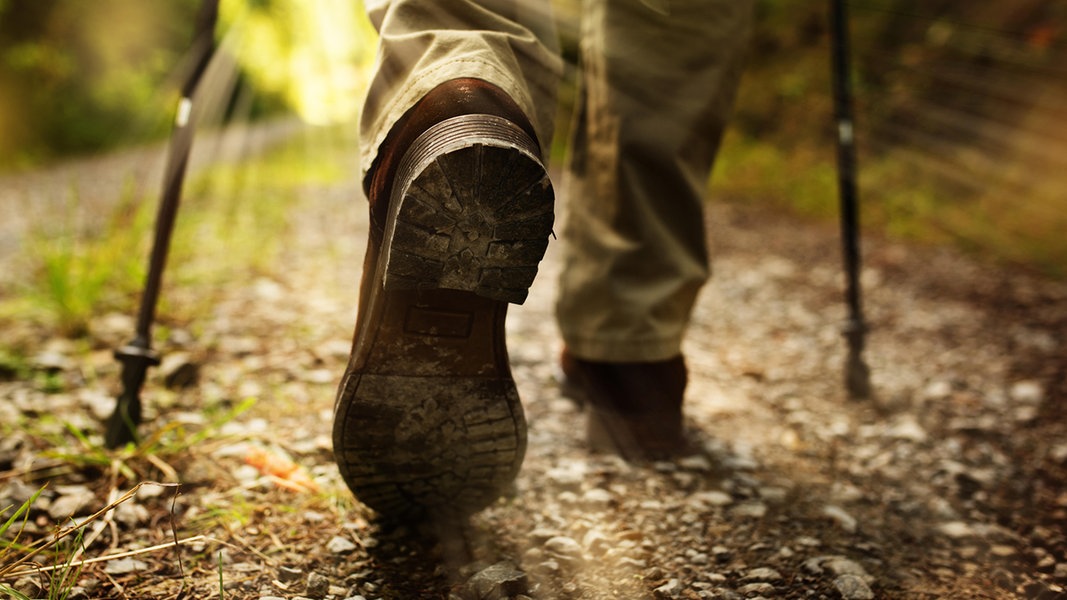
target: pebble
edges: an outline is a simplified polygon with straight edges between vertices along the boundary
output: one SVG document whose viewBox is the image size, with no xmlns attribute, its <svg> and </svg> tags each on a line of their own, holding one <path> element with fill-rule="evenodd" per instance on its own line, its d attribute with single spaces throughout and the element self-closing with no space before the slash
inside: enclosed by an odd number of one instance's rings
<svg viewBox="0 0 1067 600">
<path fill-rule="evenodd" d="M 607 490 L 600 488 L 593 488 L 585 492 L 582 496 L 582 502 L 589 508 L 605 508 L 611 504 L 614 498 L 612 494 Z"/>
<path fill-rule="evenodd" d="M 546 477 L 551 484 L 556 488 L 561 490 L 576 491 L 580 489 L 582 484 L 586 478 L 586 469 L 584 463 L 573 461 L 548 470 Z"/>
<path fill-rule="evenodd" d="M 767 505 L 761 502 L 755 501 L 751 501 L 737 505 L 733 510 L 734 515 L 738 517 L 759 519 L 764 517 L 767 512 Z"/>
<path fill-rule="evenodd" d="M 689 503 L 701 508 L 710 507 L 717 507 L 728 506 L 734 502 L 733 496 L 725 492 L 716 490 L 706 491 L 693 494 L 689 497 Z"/>
<path fill-rule="evenodd" d="M 66 371 L 71 368 L 73 363 L 70 358 L 63 353 L 57 351 L 47 350 L 35 355 L 31 362 L 34 367 L 42 370 L 54 372 Z"/>
<path fill-rule="evenodd" d="M 333 554 L 347 554 L 357 549 L 357 545 L 347 538 L 340 536 L 335 536 L 328 541 L 326 548 Z"/>
<path fill-rule="evenodd" d="M 712 471 L 712 464 L 709 458 L 700 453 L 678 459 L 678 467 L 684 470 L 704 473 Z"/>
<path fill-rule="evenodd" d="M 303 570 L 296 568 L 282 566 L 277 571 L 276 576 L 278 580 L 284 583 L 288 583 L 300 580 L 303 576 Z"/>
<path fill-rule="evenodd" d="M 1009 397 L 1015 402 L 1023 404 L 1037 405 L 1043 401 L 1045 394 L 1042 384 L 1038 381 L 1034 380 L 1022 380 L 1012 384 L 1009 391 Z"/>
<path fill-rule="evenodd" d="M 895 422 L 885 430 L 885 436 L 891 439 L 912 442 L 918 444 L 927 441 L 928 435 L 925 429 L 921 426 L 913 415 L 906 415 Z"/>
<path fill-rule="evenodd" d="M 316 572 L 309 573 L 305 591 L 308 597 L 316 599 L 325 598 L 330 589 L 330 580 L 325 576 Z"/>
<path fill-rule="evenodd" d="M 822 566 L 835 575 L 852 575 L 865 578 L 869 577 L 864 567 L 859 563 L 844 557 L 835 556 L 824 559 Z"/>
<path fill-rule="evenodd" d="M 583 536 L 582 542 L 582 546 L 591 553 L 596 556 L 603 556 L 612 546 L 610 539 L 597 529 L 592 529 Z"/>
<path fill-rule="evenodd" d="M 738 592 L 744 596 L 763 595 L 771 595 L 775 593 L 775 588 L 772 584 L 764 582 L 757 582 L 744 585 L 738 588 Z"/>
<path fill-rule="evenodd" d="M 149 568 L 147 563 L 133 558 L 124 558 L 108 561 L 105 567 L 105 573 L 112 575 L 121 575 L 145 571 Z"/>
<path fill-rule="evenodd" d="M 875 596 L 867 583 L 860 576 L 846 574 L 838 576 L 834 581 L 834 585 L 843 600 L 873 600 Z"/>
<path fill-rule="evenodd" d="M 770 582 L 779 581 L 783 578 L 780 572 L 772 568 L 764 567 L 760 567 L 749 570 L 741 579 L 741 581 Z"/>
<path fill-rule="evenodd" d="M 851 533 L 855 533 L 858 528 L 858 521 L 843 509 L 835 505 L 827 505 L 822 509 L 822 514 L 829 519 L 846 532 Z"/>
<path fill-rule="evenodd" d="M 198 383 L 200 374 L 200 365 L 193 359 L 191 354 L 187 352 L 175 352 L 164 356 L 159 367 L 159 371 L 163 379 L 164 386 L 169 389 L 184 389 L 193 387 Z"/>
<path fill-rule="evenodd" d="M 545 550 L 559 559 L 569 562 L 580 560 L 583 552 L 581 545 L 572 538 L 564 536 L 557 536 L 550 539 L 545 542 Z"/>
<path fill-rule="evenodd" d="M 57 488 L 58 496 L 53 499 L 48 509 L 49 515 L 56 521 L 61 523 L 71 517 L 89 514 L 91 506 L 96 500 L 95 495 L 87 486 L 61 486 Z"/>
<path fill-rule="evenodd" d="M 653 592 L 654 597 L 658 599 L 675 599 L 680 597 L 683 587 L 679 579 L 670 579 L 668 582 L 654 589 Z"/>
<path fill-rule="evenodd" d="M 467 587 L 478 600 L 502 600 L 518 594 L 522 594 L 528 591 L 528 579 L 526 573 L 519 570 L 511 562 L 501 562 L 481 570 L 470 578 L 467 583 Z"/>
<path fill-rule="evenodd" d="M 148 522 L 151 517 L 149 510 L 142 504 L 131 501 L 128 501 L 121 504 L 114 509 L 114 520 L 131 529 L 143 523 Z"/>
<path fill-rule="evenodd" d="M 960 521 L 952 521 L 940 524 L 936 529 L 944 535 L 953 539 L 961 539 L 975 536 L 975 530 L 967 523 Z"/>
<path fill-rule="evenodd" d="M 731 559 L 733 555 L 733 553 L 729 547 L 721 545 L 716 545 L 711 548 L 711 552 L 715 559 L 720 562 L 725 562 Z"/>
</svg>

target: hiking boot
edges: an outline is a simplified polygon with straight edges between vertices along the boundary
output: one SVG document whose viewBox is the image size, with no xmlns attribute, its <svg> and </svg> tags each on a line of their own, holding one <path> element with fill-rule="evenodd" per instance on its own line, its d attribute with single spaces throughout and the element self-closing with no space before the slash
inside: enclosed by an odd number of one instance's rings
<svg viewBox="0 0 1067 600">
<path fill-rule="evenodd" d="M 565 349 L 562 354 L 561 365 L 565 378 L 565 392 L 583 405 L 588 413 L 587 436 L 591 448 L 598 451 L 613 452 L 628 460 L 661 460 L 693 453 L 693 448 L 684 431 L 682 407 L 687 378 L 687 370 L 682 356 L 660 362 L 601 362 L 578 359 Z"/>
<path fill-rule="evenodd" d="M 353 350 L 336 398 L 333 431 L 334 454 L 342 476 L 359 500 L 388 518 L 461 517 L 483 508 L 509 489 L 523 461 L 526 443 L 525 419 L 508 362 L 504 326 L 508 303 L 523 303 L 546 249 L 553 222 L 553 193 L 531 127 L 516 105 L 497 88 L 477 80 L 455 80 L 433 90 L 395 126 L 386 140 L 370 180 L 371 224 Z"/>
</svg>

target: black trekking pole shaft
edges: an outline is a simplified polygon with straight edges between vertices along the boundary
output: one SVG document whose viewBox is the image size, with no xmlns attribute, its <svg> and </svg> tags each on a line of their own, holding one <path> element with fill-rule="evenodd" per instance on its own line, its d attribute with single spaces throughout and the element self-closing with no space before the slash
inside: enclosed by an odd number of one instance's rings
<svg viewBox="0 0 1067 600">
<path fill-rule="evenodd" d="M 848 312 L 845 334 L 848 345 L 848 357 L 846 365 L 846 387 L 852 398 L 864 398 L 870 395 L 869 371 L 862 357 L 866 331 L 862 308 L 860 278 L 859 215 L 856 176 L 855 141 L 850 70 L 848 19 L 845 0 L 831 0 L 830 15 L 832 50 L 832 64 L 834 111 L 837 128 L 837 148 L 838 182 L 840 198 L 840 219 L 846 286 L 845 296 Z"/>
<path fill-rule="evenodd" d="M 167 257 L 181 195 L 195 128 L 192 120 L 193 98 L 215 50 L 214 32 L 218 11 L 218 0 L 204 0 L 197 16 L 192 50 L 193 62 L 191 69 L 183 84 L 171 134 L 163 176 L 163 187 L 155 225 L 155 233 L 148 264 L 148 270 L 136 322 L 134 339 L 115 351 L 115 356 L 122 364 L 122 392 L 117 401 L 115 410 L 108 422 L 105 440 L 108 447 L 115 448 L 136 439 L 136 428 L 141 419 L 140 391 L 149 367 L 159 364 L 159 357 L 151 348 L 151 329 L 154 319 Z"/>
<path fill-rule="evenodd" d="M 193 68 L 183 85 L 170 142 L 164 174 L 161 201 L 157 215 L 155 235 L 151 252 L 145 286 L 136 325 L 137 336 L 149 338 L 166 262 L 192 144 L 194 126 L 191 118 L 193 96 L 214 52 L 214 27 L 217 16 L 217 0 L 205 0 L 198 16 L 193 48 L 195 60 Z"/>
</svg>

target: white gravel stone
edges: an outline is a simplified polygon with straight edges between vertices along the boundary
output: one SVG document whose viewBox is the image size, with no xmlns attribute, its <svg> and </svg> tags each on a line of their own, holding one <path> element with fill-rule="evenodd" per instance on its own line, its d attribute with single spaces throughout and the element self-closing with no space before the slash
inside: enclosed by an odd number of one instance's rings
<svg viewBox="0 0 1067 600">
<path fill-rule="evenodd" d="M 840 507 L 835 505 L 825 505 L 822 511 L 823 516 L 827 517 L 843 530 L 849 533 L 855 533 L 858 528 L 858 521 L 846 511 Z"/>
<path fill-rule="evenodd" d="M 546 551 L 560 558 L 577 559 L 581 557 L 583 552 L 581 545 L 572 538 L 564 536 L 556 536 L 546 541 L 544 545 Z"/>
<path fill-rule="evenodd" d="M 868 584 L 860 577 L 853 575 L 840 575 L 834 581 L 834 585 L 843 600 L 873 600 L 875 596 Z"/>
<path fill-rule="evenodd" d="M 350 540 L 341 536 L 335 536 L 330 539 L 326 546 L 328 551 L 334 554 L 346 554 L 356 550 L 358 546 Z"/>
</svg>

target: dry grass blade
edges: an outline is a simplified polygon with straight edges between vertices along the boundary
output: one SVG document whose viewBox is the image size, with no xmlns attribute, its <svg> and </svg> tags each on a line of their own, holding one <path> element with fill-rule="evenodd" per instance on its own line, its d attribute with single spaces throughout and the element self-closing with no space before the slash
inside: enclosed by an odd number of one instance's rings
<svg viewBox="0 0 1067 600">
<path fill-rule="evenodd" d="M 45 567 L 36 567 L 30 571 L 18 568 L 28 563 L 36 556 L 43 552 L 56 546 L 63 540 L 101 518 L 117 507 L 135 496 L 142 487 L 148 485 L 154 485 L 166 487 L 176 487 L 177 484 L 150 482 L 141 482 L 115 500 L 77 524 L 59 532 L 39 546 L 33 549 L 17 560 L 0 567 L 0 580 L 15 578 L 24 574 L 46 569 Z M 173 542 L 166 544 L 169 548 Z"/>
<path fill-rule="evenodd" d="M 226 542 L 204 535 L 198 535 L 164 543 L 144 548 L 87 559 L 75 561 L 61 565 L 28 568 L 4 574 L 0 578 L 11 579 L 43 572 L 47 572 L 62 568 L 79 567 L 87 565 L 143 555 L 175 547 L 203 541 L 207 541 L 227 545 Z"/>
</svg>

